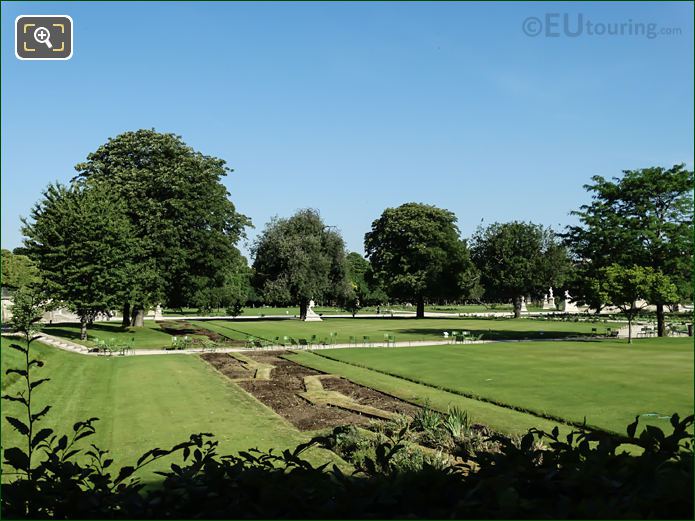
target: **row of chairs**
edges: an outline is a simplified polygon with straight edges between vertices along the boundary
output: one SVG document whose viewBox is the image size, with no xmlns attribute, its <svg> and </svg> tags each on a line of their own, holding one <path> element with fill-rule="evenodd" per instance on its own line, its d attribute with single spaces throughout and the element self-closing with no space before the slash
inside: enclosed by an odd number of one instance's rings
<svg viewBox="0 0 695 521">
<path fill-rule="evenodd" d="M 608 338 L 613 337 L 617 337 L 618 335 L 618 330 L 614 330 L 610 327 L 606 327 L 604 332 L 599 333 L 597 327 L 596 329 L 595 327 L 591 329 L 591 335 L 595 337 L 606 337 Z"/>
<path fill-rule="evenodd" d="M 107 341 L 95 337 L 90 340 L 95 344 L 93 348 L 89 349 L 89 352 L 94 352 L 99 355 L 108 356 L 116 355 L 123 356 L 130 354 L 133 352 L 132 344 L 134 339 L 131 339 L 131 343 L 118 343 L 115 338 L 111 338 Z"/>
<path fill-rule="evenodd" d="M 289 336 L 277 336 L 271 341 L 261 338 L 251 337 L 247 337 L 244 347 L 251 348 L 266 348 L 272 346 L 277 346 L 301 348 L 311 348 L 315 346 L 329 346 L 337 344 L 338 332 L 331 332 L 328 337 L 320 337 L 317 335 L 312 335 L 309 339 L 303 338 L 296 339 Z M 370 336 L 365 335 L 361 337 L 355 336 L 349 336 L 348 343 L 352 346 L 362 345 L 366 347 L 372 346 L 374 342 Z M 383 334 L 383 341 L 387 346 L 391 346 L 395 345 L 396 339 L 395 335 L 389 334 Z"/>
<path fill-rule="evenodd" d="M 452 343 L 464 343 L 468 341 L 476 341 L 482 339 L 482 334 L 474 334 L 469 331 L 451 331 L 453 332 L 443 331 L 443 337 L 448 340 Z"/>
</svg>

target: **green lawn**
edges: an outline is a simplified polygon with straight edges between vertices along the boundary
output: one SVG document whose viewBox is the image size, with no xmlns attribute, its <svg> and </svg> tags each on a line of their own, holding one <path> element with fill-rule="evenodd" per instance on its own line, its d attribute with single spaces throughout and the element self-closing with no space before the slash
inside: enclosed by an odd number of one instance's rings
<svg viewBox="0 0 695 521">
<path fill-rule="evenodd" d="M 88 341 L 79 341 L 80 324 L 65 324 L 46 325 L 42 327 L 42 331 L 48 334 L 68 339 L 75 342 L 89 346 L 95 345 L 90 339 L 97 338 L 106 341 L 113 339 L 116 343 L 132 345 L 136 348 L 151 349 L 159 349 L 171 346 L 171 336 L 160 329 L 158 325 L 152 320 L 145 320 L 145 327 L 138 327 L 122 328 L 119 321 L 95 323 L 88 327 Z"/>
<path fill-rule="evenodd" d="M 602 333 L 608 324 L 601 323 L 552 321 L 539 319 L 515 319 L 507 318 L 485 319 L 461 318 L 427 318 L 423 319 L 404 318 L 326 318 L 321 322 L 305 322 L 297 320 L 230 320 L 190 321 L 233 339 L 244 339 L 251 336 L 272 340 L 276 337 L 310 338 L 314 334 L 320 339 L 329 337 L 330 333 L 338 333 L 334 338 L 337 343 L 348 343 L 351 335 L 356 337 L 361 344 L 363 336 L 369 336 L 371 342 L 382 342 L 385 334 L 394 334 L 397 341 L 422 341 L 443 339 L 443 332 L 460 331 L 464 330 L 483 335 L 484 339 L 527 339 L 570 337 L 582 335 L 589 335 L 595 326 Z"/>
<path fill-rule="evenodd" d="M 415 404 L 426 405 L 446 413 L 450 406 L 457 406 L 469 413 L 473 422 L 484 424 L 500 432 L 511 434 L 523 434 L 533 427 L 550 431 L 559 423 L 535 416 L 430 387 L 364 368 L 328 359 L 313 352 L 299 352 L 285 356 L 286 358 L 302 365 L 327 373 L 340 375 L 358 384 L 373 388 Z M 563 432 L 569 432 L 570 428 L 563 428 Z"/>
<path fill-rule="evenodd" d="M 683 416 L 693 413 L 693 347 L 691 338 L 638 340 L 630 346 L 625 341 L 543 342 L 478 344 L 385 349 L 347 349 L 322 351 L 318 354 L 340 361 L 359 365 L 433 386 L 556 417 L 582 423 L 585 416 L 588 424 L 621 433 L 637 414 L 654 413 L 665 418 L 675 412 Z M 668 419 L 656 417 L 643 417 L 640 422 L 668 426 Z M 504 431 L 514 427 L 511 417 Z"/>
<path fill-rule="evenodd" d="M 51 381 L 38 388 L 35 395 L 36 412 L 46 404 L 54 406 L 40 426 L 54 428 L 58 432 L 71 432 L 73 422 L 94 416 L 99 417 L 96 435 L 88 439 L 102 448 L 108 448 L 118 463 L 131 464 L 145 451 L 156 446 L 165 448 L 187 439 L 191 433 L 213 432 L 220 442 L 220 453 L 225 454 L 254 447 L 283 449 L 292 448 L 308 439 L 308 434 L 300 432 L 279 416 L 215 371 L 197 356 L 168 355 L 143 357 L 90 357 L 61 351 L 35 342 L 31 345 L 33 354 L 46 362 L 44 368 L 36 370 L 36 377 L 50 377 Z M 9 348 L 10 339 L 1 338 L 3 376 L 6 368 L 16 366 L 23 354 Z M 5 423 L 2 429 L 2 445 L 7 448 L 18 441 L 18 434 Z M 15 378 L 3 377 L 3 394 L 16 392 L 22 382 Z M 22 413 L 15 404 L 3 401 L 3 415 Z M 325 461 L 326 453 L 315 451 L 311 459 Z"/>
</svg>

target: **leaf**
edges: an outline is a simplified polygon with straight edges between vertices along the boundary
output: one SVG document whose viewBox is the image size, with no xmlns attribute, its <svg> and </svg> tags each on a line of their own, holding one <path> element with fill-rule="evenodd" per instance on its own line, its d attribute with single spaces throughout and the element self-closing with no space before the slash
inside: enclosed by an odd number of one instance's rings
<svg viewBox="0 0 695 521">
<path fill-rule="evenodd" d="M 131 466 L 125 466 L 121 468 L 117 477 L 114 481 L 115 484 L 119 483 L 125 479 L 133 474 L 135 470 L 135 468 Z"/>
<path fill-rule="evenodd" d="M 23 377 L 27 377 L 29 373 L 25 370 L 17 369 L 7 369 L 6 371 L 6 375 L 13 374 L 17 374 Z"/>
<path fill-rule="evenodd" d="M 33 389 L 44 383 L 51 380 L 49 379 L 51 378 L 43 378 L 30 383 L 30 389 Z"/>
<path fill-rule="evenodd" d="M 635 416 L 635 422 L 631 423 L 627 428 L 627 433 L 630 438 L 634 438 L 635 434 L 638 424 L 639 420 L 639 416 Z"/>
<path fill-rule="evenodd" d="M 32 417 L 32 421 L 36 421 L 40 419 L 43 416 L 50 410 L 52 406 L 48 405 L 47 405 L 39 412 L 35 414 L 32 414 L 31 419 Z"/>
<path fill-rule="evenodd" d="M 5 395 L 1 398 L 6 400 L 19 402 L 26 406 L 28 405 L 27 399 L 23 397 L 25 396 L 20 395 L 16 396 Z"/>
<path fill-rule="evenodd" d="M 674 413 L 670 419 L 670 424 L 671 422 L 672 427 L 676 428 L 678 426 L 679 422 L 679 415 L 676 413 Z"/>
<path fill-rule="evenodd" d="M 44 440 L 53 433 L 53 429 L 45 428 L 38 431 L 31 442 L 31 444 L 32 448 L 37 446 L 40 442 Z"/>
<path fill-rule="evenodd" d="M 25 471 L 26 473 L 29 469 L 29 459 L 26 453 L 24 453 L 20 448 L 13 447 L 4 450 L 5 463 L 9 464 L 11 466 L 16 469 Z"/>
<path fill-rule="evenodd" d="M 57 451 L 58 450 L 63 450 L 67 447 L 68 439 L 66 435 L 63 435 L 59 440 L 56 446 Z"/>
<path fill-rule="evenodd" d="M 5 419 L 22 435 L 26 435 L 30 432 L 28 426 L 18 419 L 13 417 L 6 416 Z"/>
<path fill-rule="evenodd" d="M 17 350 L 23 352 L 21 353 L 27 354 L 28 350 L 18 344 L 10 344 L 10 347 Z"/>
<path fill-rule="evenodd" d="M 42 360 L 36 359 L 34 359 L 29 362 L 29 367 L 35 365 L 38 367 L 42 367 L 44 366 L 44 362 Z"/>
</svg>

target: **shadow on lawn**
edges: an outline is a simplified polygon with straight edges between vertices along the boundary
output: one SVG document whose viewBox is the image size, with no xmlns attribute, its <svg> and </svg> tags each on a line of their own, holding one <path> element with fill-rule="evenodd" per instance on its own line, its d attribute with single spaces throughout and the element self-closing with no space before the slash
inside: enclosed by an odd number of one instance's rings
<svg viewBox="0 0 695 521">
<path fill-rule="evenodd" d="M 560 339 L 575 338 L 583 340 L 588 339 L 594 339 L 591 333 L 554 331 L 523 331 L 507 330 L 503 331 L 488 329 L 476 329 L 466 328 L 463 323 L 459 329 L 449 327 L 444 330 L 435 328 L 410 328 L 397 330 L 395 334 L 406 334 L 417 335 L 425 337 L 436 337 L 439 339 L 443 338 L 443 331 L 466 331 L 474 335 L 481 335 L 481 340 L 527 340 Z"/>
<path fill-rule="evenodd" d="M 65 323 L 59 323 L 44 326 L 41 330 L 45 333 L 70 339 L 79 339 L 80 335 L 79 330 L 79 324 Z M 101 332 L 112 334 L 125 334 L 130 333 L 134 334 L 136 333 L 129 328 L 125 328 L 120 325 L 115 323 L 111 324 L 96 323 L 88 326 L 88 333 Z"/>
</svg>

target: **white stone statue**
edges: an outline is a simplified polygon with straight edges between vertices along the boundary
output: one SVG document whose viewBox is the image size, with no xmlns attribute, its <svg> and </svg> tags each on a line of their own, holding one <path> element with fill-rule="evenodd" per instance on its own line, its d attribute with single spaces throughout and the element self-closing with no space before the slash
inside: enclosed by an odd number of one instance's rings
<svg viewBox="0 0 695 521">
<path fill-rule="evenodd" d="M 313 307 L 315 306 L 315 302 L 312 298 L 309 302 L 306 313 L 305 321 L 322 321 L 321 317 L 317 314 L 314 312 Z"/>
<path fill-rule="evenodd" d="M 569 301 L 570 299 L 571 301 L 571 297 L 568 290 L 565 290 L 564 295 L 565 300 Z"/>
<path fill-rule="evenodd" d="M 553 294 L 553 290 L 551 286 L 549 289 L 548 298 L 550 300 L 552 300 L 554 298 Z"/>
</svg>

